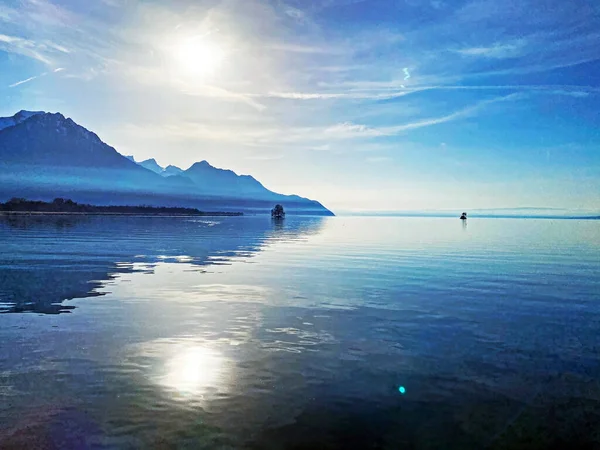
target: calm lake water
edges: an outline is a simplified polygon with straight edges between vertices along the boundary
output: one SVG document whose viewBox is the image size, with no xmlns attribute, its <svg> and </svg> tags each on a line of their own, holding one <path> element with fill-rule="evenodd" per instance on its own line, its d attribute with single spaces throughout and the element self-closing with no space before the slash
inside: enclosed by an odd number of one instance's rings
<svg viewBox="0 0 600 450">
<path fill-rule="evenodd" d="M 560 220 L 470 219 L 465 226 L 457 219 L 427 218 L 289 218 L 279 224 L 265 218 L 66 217 L 0 218 L 0 376 L 0 448 L 96 449 L 161 448 L 226 449 L 427 449 L 600 448 L 600 221 Z"/>
</svg>

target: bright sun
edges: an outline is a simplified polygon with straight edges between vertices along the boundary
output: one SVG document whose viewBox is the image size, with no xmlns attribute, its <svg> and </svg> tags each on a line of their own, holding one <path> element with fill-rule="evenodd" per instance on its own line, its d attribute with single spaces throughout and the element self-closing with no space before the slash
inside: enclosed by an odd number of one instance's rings
<svg viewBox="0 0 600 450">
<path fill-rule="evenodd" d="M 190 75 L 203 77 L 211 75 L 217 71 L 221 65 L 226 54 L 221 47 L 215 43 L 208 40 L 203 36 L 199 36 L 186 39 L 177 44 L 174 50 L 174 55 L 176 60 L 182 71 Z"/>
</svg>

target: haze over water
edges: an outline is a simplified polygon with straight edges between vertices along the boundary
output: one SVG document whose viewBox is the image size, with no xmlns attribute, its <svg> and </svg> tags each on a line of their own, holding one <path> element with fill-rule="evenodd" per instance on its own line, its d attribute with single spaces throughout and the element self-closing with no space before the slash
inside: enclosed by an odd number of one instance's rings
<svg viewBox="0 0 600 450">
<path fill-rule="evenodd" d="M 600 445 L 600 302 L 600 222 L 593 220 L 470 219 L 466 225 L 455 218 L 286 218 L 282 223 L 259 217 L 204 218 L 130 217 L 61 217 L 48 218 L 0 217 L 0 311 L 0 378 L 0 447 L 77 448 L 244 448 L 258 449 L 417 448 L 561 448 Z"/>
</svg>

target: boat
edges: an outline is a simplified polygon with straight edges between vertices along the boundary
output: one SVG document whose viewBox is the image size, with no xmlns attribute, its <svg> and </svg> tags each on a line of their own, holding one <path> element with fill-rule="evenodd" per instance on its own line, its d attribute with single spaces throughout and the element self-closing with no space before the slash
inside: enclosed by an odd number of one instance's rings
<svg viewBox="0 0 600 450">
<path fill-rule="evenodd" d="M 285 212 L 282 206 L 283 205 L 277 204 L 271 211 L 271 217 L 274 219 L 281 219 L 285 218 Z"/>
<path fill-rule="evenodd" d="M 461 220 L 466 220 L 467 218 L 467 213 L 465 212 L 464 211 L 460 217 Z"/>
</svg>

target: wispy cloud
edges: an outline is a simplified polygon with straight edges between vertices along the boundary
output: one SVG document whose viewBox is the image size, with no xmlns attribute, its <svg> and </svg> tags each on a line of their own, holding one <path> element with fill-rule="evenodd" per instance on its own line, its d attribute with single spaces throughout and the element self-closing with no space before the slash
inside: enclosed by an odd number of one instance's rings
<svg viewBox="0 0 600 450">
<path fill-rule="evenodd" d="M 565 90 L 556 90 L 552 91 L 549 91 L 549 93 L 557 95 L 563 95 L 570 96 L 576 98 L 584 98 L 589 96 L 590 92 L 581 91 L 573 90 L 569 91 Z"/>
<path fill-rule="evenodd" d="M 46 72 L 42 73 L 22 80 L 9 85 L 8 88 L 13 88 L 40 78 L 47 76 L 50 73 Z M 52 71 L 52 73 L 57 73 L 61 72 L 65 70 L 64 68 L 57 68 Z"/>
<path fill-rule="evenodd" d="M 254 155 L 249 155 L 245 156 L 246 161 L 247 160 L 256 161 L 273 161 L 283 159 L 284 155 L 282 154 L 252 154 Z"/>
<path fill-rule="evenodd" d="M 491 46 L 483 47 L 474 47 L 459 49 L 455 51 L 464 56 L 479 57 L 483 57 L 497 59 L 515 58 L 522 55 L 524 51 L 524 42 L 520 41 L 521 42 L 505 43 L 498 43 Z"/>
<path fill-rule="evenodd" d="M 0 21 L 9 22 L 13 22 L 18 16 L 18 12 L 16 9 L 12 8 L 7 5 L 0 5 Z"/>
<path fill-rule="evenodd" d="M 323 132 L 326 137 L 332 139 L 343 139 L 362 138 L 379 137 L 396 133 L 388 128 L 375 128 L 362 124 L 357 124 L 349 122 L 345 122 L 343 123 L 337 124 L 324 129 Z"/>
<path fill-rule="evenodd" d="M 369 138 L 395 135 L 419 128 L 428 127 L 457 120 L 463 118 L 471 117 L 486 107 L 495 103 L 510 101 L 522 98 L 522 94 L 517 93 L 504 96 L 498 97 L 480 102 L 444 116 L 429 118 L 398 125 L 382 127 L 370 127 L 365 125 L 350 123 L 348 122 L 332 126 L 324 130 L 325 133 L 339 139 L 358 138 Z"/>
<path fill-rule="evenodd" d="M 327 144 L 323 144 L 322 145 L 318 145 L 307 147 L 311 150 L 320 151 L 330 151 L 331 149 L 331 145 Z"/>
<path fill-rule="evenodd" d="M 123 1 L 125 0 L 100 0 L 106 5 L 112 7 L 119 7 L 123 6 Z"/>
<path fill-rule="evenodd" d="M 374 156 L 370 157 L 367 157 L 365 160 L 366 162 L 371 163 L 382 163 L 391 161 L 392 159 L 391 157 L 381 156 Z"/>
<path fill-rule="evenodd" d="M 55 51 L 61 52 L 66 54 L 70 54 L 71 52 L 70 50 L 63 46 L 49 41 L 43 41 L 39 46 L 39 48 L 44 49 L 57 50 Z"/>
<path fill-rule="evenodd" d="M 297 8 L 292 7 L 288 5 L 287 4 L 284 8 L 284 13 L 289 17 L 301 23 L 304 23 L 307 19 L 307 13 Z"/>
<path fill-rule="evenodd" d="M 9 85 L 8 87 L 11 88 L 13 88 L 23 84 L 27 83 L 36 79 L 40 77 L 45 75 L 46 74 L 41 74 L 41 75 L 29 77 L 29 78 L 19 81 Z"/>
<path fill-rule="evenodd" d="M 267 49 L 285 52 L 305 54 L 340 54 L 345 50 L 337 48 L 325 46 L 315 46 L 298 44 L 282 43 L 274 43 L 265 45 Z"/>
<path fill-rule="evenodd" d="M 192 89 L 183 87 L 182 92 L 187 95 L 194 96 L 208 97 L 221 99 L 227 101 L 232 101 L 244 103 L 259 111 L 263 111 L 266 107 L 265 105 L 257 101 L 251 96 L 241 93 L 237 93 L 217 86 L 203 85 Z"/>
<path fill-rule="evenodd" d="M 600 94 L 600 88 L 588 85 L 559 85 L 543 84 L 535 85 L 527 84 L 522 85 L 508 84 L 486 85 L 459 85 L 455 84 L 423 85 L 403 89 L 399 88 L 401 81 L 368 82 L 353 81 L 336 84 L 323 85 L 328 88 L 345 88 L 344 93 L 328 94 L 274 93 L 269 94 L 276 97 L 302 99 L 335 98 L 353 98 L 376 99 L 394 98 L 405 95 L 428 91 L 504 91 L 527 92 L 544 92 L 548 94 L 566 95 L 570 92 L 572 96 L 583 97 L 592 94 Z"/>
<path fill-rule="evenodd" d="M 395 98 L 404 96 L 416 91 L 414 90 L 399 90 L 401 91 L 379 92 L 360 92 L 356 91 L 336 92 L 318 92 L 314 93 L 300 92 L 270 92 L 264 96 L 268 97 L 295 100 L 317 100 L 340 99 L 354 99 L 377 100 L 382 100 Z M 261 94 L 257 94 L 255 95 L 262 96 Z"/>
<path fill-rule="evenodd" d="M 37 60 L 49 65 L 52 65 L 52 60 L 39 49 L 38 45 L 34 41 L 15 36 L 0 34 L 0 50 L 5 52 L 23 55 Z"/>
<path fill-rule="evenodd" d="M 152 126 L 129 125 L 124 131 L 145 139 L 151 138 L 208 141 L 218 142 L 224 145 L 229 143 L 241 146 L 278 149 L 285 148 L 289 150 L 296 148 L 319 151 L 337 151 L 336 142 L 343 143 L 347 151 L 347 143 L 354 141 L 361 142 L 361 147 L 368 147 L 369 143 L 381 138 L 405 134 L 413 130 L 436 125 L 474 116 L 491 104 L 519 99 L 520 94 L 513 94 L 479 102 L 447 115 L 422 119 L 391 126 L 378 126 L 349 122 L 314 127 L 273 125 L 251 126 L 244 124 L 211 124 L 196 122 L 173 122 L 162 124 L 158 127 Z M 374 151 L 381 148 L 374 146 Z"/>
</svg>

